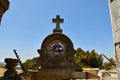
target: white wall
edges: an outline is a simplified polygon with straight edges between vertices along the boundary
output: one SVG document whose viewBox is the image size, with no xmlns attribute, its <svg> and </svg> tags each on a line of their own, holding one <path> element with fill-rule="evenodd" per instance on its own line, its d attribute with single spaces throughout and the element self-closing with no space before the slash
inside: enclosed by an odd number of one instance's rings
<svg viewBox="0 0 120 80">
<path fill-rule="evenodd" d="M 113 0 L 113 2 L 110 2 L 110 0 L 109 1 L 109 5 L 110 11 L 111 21 L 113 34 L 114 43 L 116 43 L 120 42 L 120 0 Z"/>
<path fill-rule="evenodd" d="M 117 64 L 117 68 L 118 78 L 119 76 L 118 80 L 120 80 L 120 0 L 113 0 L 111 3 L 110 0 L 108 0 L 109 2 L 109 6 L 111 21 L 112 26 L 113 38 L 115 46 L 115 53 Z"/>
</svg>

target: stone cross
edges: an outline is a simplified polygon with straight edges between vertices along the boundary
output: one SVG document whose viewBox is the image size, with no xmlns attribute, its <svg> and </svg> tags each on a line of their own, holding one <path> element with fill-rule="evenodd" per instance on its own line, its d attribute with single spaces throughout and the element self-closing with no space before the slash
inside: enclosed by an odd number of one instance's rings
<svg viewBox="0 0 120 80">
<path fill-rule="evenodd" d="M 60 19 L 60 15 L 56 15 L 56 20 L 54 17 L 52 20 L 53 23 L 56 23 L 56 28 L 60 28 L 60 23 L 63 23 L 64 21 L 64 19 Z"/>
</svg>

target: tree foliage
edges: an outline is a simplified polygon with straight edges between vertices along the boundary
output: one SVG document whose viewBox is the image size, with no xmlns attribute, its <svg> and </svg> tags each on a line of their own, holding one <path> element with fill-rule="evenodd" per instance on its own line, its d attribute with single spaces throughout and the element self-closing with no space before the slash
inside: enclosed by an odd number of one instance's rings
<svg viewBox="0 0 120 80">
<path fill-rule="evenodd" d="M 84 68 L 89 68 L 87 67 L 93 68 L 97 68 L 109 70 L 113 68 L 114 65 L 115 67 L 115 60 L 112 58 L 110 58 L 108 62 L 103 63 L 103 55 L 101 54 L 96 53 L 95 50 L 89 51 L 85 51 L 80 48 L 79 47 L 76 51 L 75 56 L 75 62 L 80 65 Z"/>
<path fill-rule="evenodd" d="M 111 59 L 110 57 L 109 62 L 105 62 L 103 66 L 103 69 L 109 70 L 113 68 L 114 67 L 116 67 L 115 62 L 115 61 L 112 57 Z"/>
<path fill-rule="evenodd" d="M 95 52 L 95 50 L 90 51 L 92 52 L 81 50 L 83 49 L 79 48 L 76 50 L 75 57 L 75 62 L 83 67 L 87 67 L 96 68 L 102 68 L 103 60 L 103 59 L 102 55 L 99 55 L 99 54 Z"/>
<path fill-rule="evenodd" d="M 31 59 L 27 59 L 23 64 L 24 68 L 27 70 L 34 68 L 33 67 L 37 62 L 38 57 L 35 57 Z"/>
</svg>

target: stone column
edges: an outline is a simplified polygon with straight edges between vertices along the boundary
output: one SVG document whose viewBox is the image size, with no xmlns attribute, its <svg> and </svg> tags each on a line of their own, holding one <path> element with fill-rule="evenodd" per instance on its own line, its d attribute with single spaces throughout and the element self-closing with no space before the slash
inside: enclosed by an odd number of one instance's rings
<svg viewBox="0 0 120 80">
<path fill-rule="evenodd" d="M 114 44 L 115 53 L 116 61 L 116 65 L 118 73 L 119 80 L 120 80 L 120 0 L 110 0 L 108 1 L 109 3 L 110 16 L 111 18 L 112 29 Z"/>
</svg>

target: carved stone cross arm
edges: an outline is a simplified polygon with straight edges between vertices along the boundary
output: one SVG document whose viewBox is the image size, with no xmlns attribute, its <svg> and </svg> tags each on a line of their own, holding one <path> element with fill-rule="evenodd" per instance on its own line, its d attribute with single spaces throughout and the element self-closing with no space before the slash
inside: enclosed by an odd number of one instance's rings
<svg viewBox="0 0 120 80">
<path fill-rule="evenodd" d="M 52 22 L 55 23 L 56 23 L 56 28 L 60 28 L 60 23 L 63 23 L 64 21 L 64 19 L 60 19 L 60 15 L 56 15 L 56 18 L 52 19 Z"/>
</svg>

